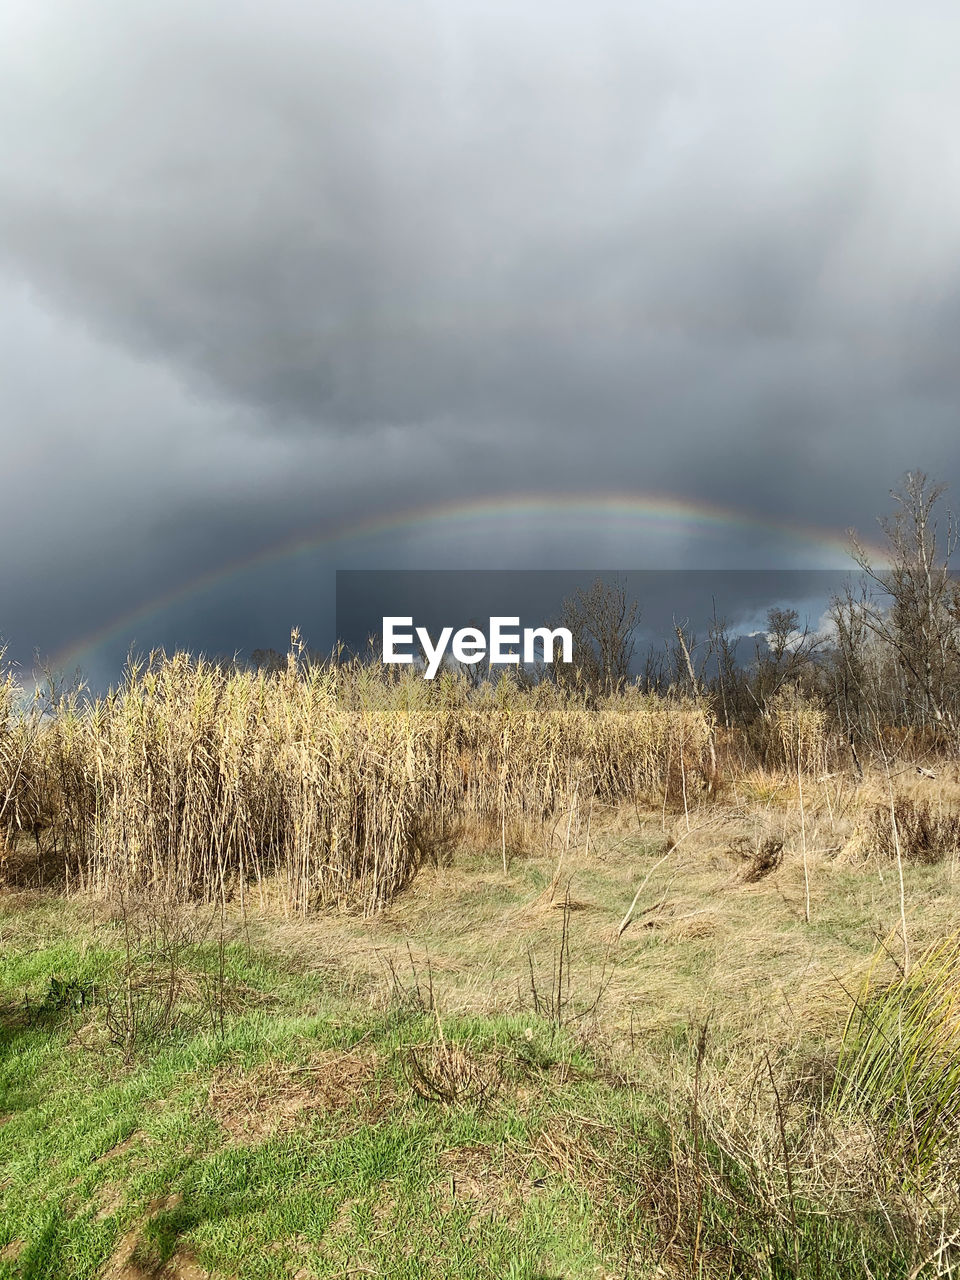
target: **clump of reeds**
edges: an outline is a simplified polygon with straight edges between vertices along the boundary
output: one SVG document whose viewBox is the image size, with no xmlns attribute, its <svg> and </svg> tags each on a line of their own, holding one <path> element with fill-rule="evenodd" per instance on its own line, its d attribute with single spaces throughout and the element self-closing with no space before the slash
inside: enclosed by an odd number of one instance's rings
<svg viewBox="0 0 960 1280">
<path fill-rule="evenodd" d="M 17 687 L 12 671 L 0 673 L 0 842 L 4 833 L 18 828 L 23 829 L 31 825 L 32 816 L 28 780 L 30 745 L 22 712 L 17 714 Z M 0 647 L 0 663 L 5 655 Z"/>
<path fill-rule="evenodd" d="M 13 710 L 15 687 L 12 673 L 7 672 L 0 680 L 0 831 L 14 824 L 15 819 L 12 811 L 16 803 L 18 772 L 18 758 L 20 754 L 13 729 Z M 0 661 L 4 652 L 0 650 Z"/>
<path fill-rule="evenodd" d="M 934 944 L 914 963 L 907 976 L 902 973 L 892 981 L 882 982 L 871 970 L 857 998 L 845 1029 L 831 1101 L 835 1108 L 855 1111 L 874 1123 L 888 1152 L 919 1173 L 930 1165 L 946 1147 L 954 1147 L 960 1130 L 960 933 Z"/>
<path fill-rule="evenodd" d="M 773 730 L 782 763 L 793 773 L 824 772 L 826 767 L 825 747 L 829 737 L 827 730 L 827 713 L 822 703 L 815 697 L 789 685 L 781 689 L 768 703 L 766 713 Z"/>
<path fill-rule="evenodd" d="M 306 663 L 296 637 L 285 668 L 269 673 L 230 668 L 182 653 L 129 662 L 122 684 L 100 700 L 66 699 L 32 721 L 13 712 L 11 685 L 0 686 L 0 801 L 4 826 L 14 839 L 30 831 L 57 853 L 72 884 L 108 894 L 139 892 L 205 900 L 248 893 L 272 882 L 291 911 L 335 903 L 370 911 L 387 902 L 409 881 L 424 857 L 440 857 L 458 829 L 483 833 L 504 847 L 546 828 L 551 818 L 595 798 L 614 803 L 648 795 L 684 807 L 706 785 L 711 716 L 700 701 L 653 697 L 628 688 L 590 710 L 568 692 L 546 684 L 526 689 L 508 677 L 474 687 L 449 673 L 429 684 L 411 673 L 355 663 Z"/>
</svg>

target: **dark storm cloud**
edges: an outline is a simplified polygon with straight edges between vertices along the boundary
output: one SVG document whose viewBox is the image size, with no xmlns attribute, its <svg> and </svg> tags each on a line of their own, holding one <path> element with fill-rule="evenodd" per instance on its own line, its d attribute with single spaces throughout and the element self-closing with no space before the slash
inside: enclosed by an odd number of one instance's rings
<svg viewBox="0 0 960 1280">
<path fill-rule="evenodd" d="M 667 400 L 673 380 L 709 372 L 714 348 L 738 364 L 751 344 L 789 339 L 808 371 L 817 364 L 807 345 L 867 301 L 843 285 L 843 259 L 866 219 L 883 155 L 870 159 L 897 114 L 884 87 L 895 29 L 861 49 L 852 17 L 788 5 L 773 22 L 758 6 L 734 6 L 718 18 L 693 6 L 666 25 L 617 6 L 439 7 L 416 0 L 409 4 L 236 6 L 95 5 L 95 24 L 65 6 L 43 5 L 27 19 L 6 80 L 7 158 L 0 226 L 8 257 L 55 299 L 130 348 L 168 360 L 211 394 L 258 406 L 286 422 L 341 430 L 376 423 L 511 416 L 530 423 L 559 412 L 572 425 L 588 408 L 623 423 L 644 393 Z M 707 60 L 695 37 L 700 23 L 722 43 Z M 915 77 L 936 75 L 936 49 L 928 48 Z"/>
<path fill-rule="evenodd" d="M 74 596 L 92 620 L 304 527 L 440 498 L 532 488 L 657 488 L 835 526 L 868 523 L 903 468 L 921 465 L 949 480 L 956 471 L 960 300 L 960 162 L 952 134 L 960 103 L 955 74 L 960 15 L 952 4 L 839 3 L 503 4 L 469 0 L 167 4 L 17 0 L 5 7 L 0 55 L 0 359 L 7 403 L 2 432 L 15 479 L 0 515 L 0 536 L 19 549 L 4 567 L 7 630 L 65 627 L 56 602 Z"/>
<path fill-rule="evenodd" d="M 618 48 L 615 28 L 561 12 L 550 23 L 451 10 L 451 17 L 414 5 L 281 7 L 275 10 L 167 11 L 161 23 L 126 5 L 101 14 L 102 40 L 89 36 L 61 59 L 58 88 L 23 74 L 8 89 L 31 136 L 29 147 L 9 138 L 15 160 L 5 186 L 1 229 L 7 250 L 46 291 L 118 340 L 173 361 L 210 391 L 313 425 L 337 428 L 511 409 L 525 417 L 556 406 L 567 388 L 604 391 L 606 370 L 585 352 L 577 378 L 561 355 L 582 342 L 581 330 L 619 321 L 622 266 L 638 245 L 623 242 L 619 261 L 591 266 L 592 247 L 631 216 L 623 172 L 652 137 L 668 82 L 660 63 L 634 36 Z M 34 37 L 39 57 L 56 37 L 43 31 Z"/>
</svg>

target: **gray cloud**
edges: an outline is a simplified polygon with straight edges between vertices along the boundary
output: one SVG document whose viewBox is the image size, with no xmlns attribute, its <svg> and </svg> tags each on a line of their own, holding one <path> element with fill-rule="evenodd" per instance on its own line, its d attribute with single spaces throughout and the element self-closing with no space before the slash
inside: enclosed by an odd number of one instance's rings
<svg viewBox="0 0 960 1280">
<path fill-rule="evenodd" d="M 5 568 L 10 630 L 67 633 L 111 596 L 128 601 L 309 525 L 428 500 L 518 489 L 662 489 L 834 526 L 867 522 L 902 469 L 920 464 L 949 480 L 957 465 L 960 167 L 952 135 L 960 104 L 954 65 L 960 17 L 952 4 L 834 3 L 502 4 L 447 0 L 184 4 L 16 2 L 7 7 L 0 53 L 0 326 L 7 410 L 2 430 L 16 480 L 0 514 L 0 535 L 17 548 Z M 41 585 L 58 600 L 77 597 L 69 609 L 40 608 Z"/>
</svg>

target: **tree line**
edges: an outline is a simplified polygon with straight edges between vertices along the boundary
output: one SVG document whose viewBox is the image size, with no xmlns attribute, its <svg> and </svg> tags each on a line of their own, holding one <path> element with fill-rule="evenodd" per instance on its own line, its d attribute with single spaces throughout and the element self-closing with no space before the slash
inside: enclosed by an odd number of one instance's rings
<svg viewBox="0 0 960 1280">
<path fill-rule="evenodd" d="M 635 634 L 641 615 L 640 602 L 630 599 L 623 585 L 599 581 L 565 601 L 562 618 L 575 637 L 575 670 L 558 676 L 591 696 L 602 698 L 634 678 L 650 693 L 680 691 L 708 698 L 722 726 L 748 728 L 764 716 L 774 698 L 787 689 L 818 702 L 851 739 L 871 743 L 894 729 L 917 731 L 926 741 L 960 750 L 960 585 L 950 563 L 958 544 L 958 522 L 945 501 L 946 487 L 912 471 L 891 493 L 893 512 L 880 520 L 885 556 L 877 561 L 853 533 L 849 539 L 856 572 L 830 600 L 826 628 L 819 633 L 802 624 L 795 608 L 769 608 L 763 635 L 746 654 L 743 637 L 733 634 L 727 620 L 714 611 L 704 637 L 698 638 L 679 621 L 672 641 L 635 662 Z"/>
<path fill-rule="evenodd" d="M 885 555 L 876 560 L 852 532 L 849 541 L 854 574 L 829 601 L 826 629 L 814 632 L 791 607 L 770 607 L 760 637 L 737 636 L 715 605 L 704 635 L 698 637 L 682 619 L 661 647 L 637 654 L 637 635 L 643 608 L 622 583 L 600 579 L 564 600 L 555 624 L 570 628 L 576 658 L 571 666 L 501 668 L 501 677 L 528 683 L 553 680 L 592 704 L 635 682 L 647 693 L 693 695 L 708 701 L 719 725 L 748 730 L 763 720 L 774 700 L 785 691 L 817 702 L 851 742 L 869 745 L 899 730 L 916 733 L 931 746 L 944 745 L 960 751 L 960 584 L 951 566 L 960 531 L 946 499 L 947 488 L 920 472 L 909 472 L 891 493 L 892 512 L 879 520 Z M 275 671 L 287 663 L 285 654 L 261 648 L 251 654 L 251 666 Z M 474 684 L 490 675 L 484 668 L 463 666 L 458 674 Z M 311 660 L 320 664 L 339 661 L 337 656 L 314 654 Z M 365 657 L 378 662 L 374 645 Z"/>
</svg>

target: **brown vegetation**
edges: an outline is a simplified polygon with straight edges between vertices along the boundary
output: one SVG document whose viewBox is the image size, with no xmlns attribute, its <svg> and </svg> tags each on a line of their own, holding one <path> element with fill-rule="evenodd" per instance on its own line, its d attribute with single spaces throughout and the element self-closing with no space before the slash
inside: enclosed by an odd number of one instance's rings
<svg viewBox="0 0 960 1280">
<path fill-rule="evenodd" d="M 690 699 L 663 699 L 628 690 L 587 711 L 574 697 L 548 685 L 525 691 L 506 681 L 474 688 L 450 677 L 431 684 L 354 664 L 327 667 L 302 664 L 293 650 L 286 670 L 273 674 L 232 671 L 180 654 L 132 666 L 120 690 L 94 702 L 63 701 L 52 715 L 9 713 L 0 726 L 0 797 L 7 845 L 27 837 L 54 856 L 67 885 L 109 894 L 151 893 L 206 900 L 244 896 L 271 881 L 290 911 L 330 904 L 355 905 L 368 912 L 390 900 L 427 856 L 435 859 L 456 832 L 513 845 L 542 836 L 551 819 L 587 797 L 632 803 L 640 795 L 663 796 L 670 805 L 690 803 L 704 785 L 704 753 L 712 723 L 708 708 Z"/>
<path fill-rule="evenodd" d="M 225 1067 L 217 1072 L 208 1092 L 207 1110 L 237 1143 L 256 1143 L 279 1134 L 291 1132 L 315 1116 L 340 1111 L 354 1114 L 366 1124 L 376 1119 L 391 1102 L 380 1085 L 375 1086 L 374 1065 L 358 1054 L 331 1051 L 316 1055 L 304 1064 L 292 1065 L 271 1061 L 248 1070 Z"/>
</svg>

